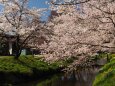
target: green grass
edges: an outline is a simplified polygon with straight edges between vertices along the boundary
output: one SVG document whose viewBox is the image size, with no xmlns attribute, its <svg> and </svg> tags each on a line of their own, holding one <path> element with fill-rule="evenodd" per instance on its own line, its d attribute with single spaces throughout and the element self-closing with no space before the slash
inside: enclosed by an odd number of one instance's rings
<svg viewBox="0 0 115 86">
<path fill-rule="evenodd" d="M 18 83 L 26 81 L 35 79 L 39 79 L 39 77 L 43 77 L 51 75 L 56 73 L 60 71 L 60 67 L 56 64 L 54 63 L 50 64 L 41 60 L 37 58 L 33 58 L 32 56 L 22 56 L 17 60 L 13 58 L 15 57 L 11 56 L 0 56 L 0 83 L 8 83 L 6 84 L 13 83 Z"/>
<path fill-rule="evenodd" d="M 108 57 L 110 59 L 114 57 L 115 57 L 115 54 L 113 54 L 107 53 L 109 54 L 105 53 L 101 53 L 101 54 L 96 55 L 92 57 L 92 59 L 97 60 L 97 59 L 106 58 Z"/>
<path fill-rule="evenodd" d="M 66 68 L 68 66 L 72 63 L 73 63 L 75 59 L 72 57 L 71 58 L 67 58 L 67 59 L 60 60 L 53 62 L 53 65 L 60 67 Z"/>
<path fill-rule="evenodd" d="M 3 56 L 1 57 L 0 58 L 0 72 L 11 72 L 26 73 L 31 73 L 29 74 L 33 73 L 33 69 L 35 69 L 41 72 L 43 71 L 47 71 L 46 72 L 51 70 L 55 70 L 59 67 L 57 65 L 53 64 L 49 64 L 45 62 L 41 61 L 38 59 L 36 59 L 31 56 L 29 56 L 25 57 L 27 56 L 22 56 L 18 59 L 20 60 L 16 60 L 11 56 Z"/>
<path fill-rule="evenodd" d="M 108 63 L 103 67 L 101 69 L 97 75 L 93 84 L 93 86 L 115 86 L 115 57 L 112 57 L 112 58 L 109 63 Z M 113 54 L 112 56 L 114 56 Z"/>
</svg>

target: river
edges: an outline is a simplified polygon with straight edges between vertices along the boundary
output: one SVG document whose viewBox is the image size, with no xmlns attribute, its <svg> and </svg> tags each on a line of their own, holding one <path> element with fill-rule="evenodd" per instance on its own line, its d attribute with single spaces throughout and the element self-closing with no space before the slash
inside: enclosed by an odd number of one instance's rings
<svg viewBox="0 0 115 86">
<path fill-rule="evenodd" d="M 49 77 L 45 77 L 45 78 L 40 77 L 41 79 L 34 81 L 21 84 L 16 85 L 18 84 L 12 85 L 14 86 L 92 86 L 92 84 L 94 80 L 97 73 L 98 69 L 94 68 L 96 69 L 83 70 L 83 71 L 76 72 L 76 71 L 71 73 L 57 74 Z"/>
</svg>

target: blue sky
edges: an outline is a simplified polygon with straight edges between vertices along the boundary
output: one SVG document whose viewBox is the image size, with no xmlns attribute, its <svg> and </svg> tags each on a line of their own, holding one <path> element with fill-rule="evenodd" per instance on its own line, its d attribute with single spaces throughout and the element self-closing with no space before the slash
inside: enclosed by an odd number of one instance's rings
<svg viewBox="0 0 115 86">
<path fill-rule="evenodd" d="M 44 3 L 47 1 L 51 1 L 49 0 L 30 0 L 29 3 L 29 7 L 44 8 L 48 8 L 49 6 L 49 5 Z M 47 20 L 48 16 L 50 15 L 50 11 L 46 11 L 48 12 L 45 12 L 45 16 L 44 14 L 41 19 L 43 20 Z"/>
</svg>

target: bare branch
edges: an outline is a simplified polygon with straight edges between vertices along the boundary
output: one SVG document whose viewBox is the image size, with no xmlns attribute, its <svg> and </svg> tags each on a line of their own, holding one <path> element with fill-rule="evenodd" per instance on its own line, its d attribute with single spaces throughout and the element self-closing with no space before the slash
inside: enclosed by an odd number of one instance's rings
<svg viewBox="0 0 115 86">
<path fill-rule="evenodd" d="M 85 43 L 81 42 L 77 42 L 73 44 L 77 44 L 88 45 L 96 47 L 96 46 L 106 48 L 115 48 L 114 46 L 110 47 L 112 46 L 99 45 L 97 44 Z"/>
<path fill-rule="evenodd" d="M 111 15 L 115 15 L 115 13 L 113 12 L 111 12 L 105 11 L 100 8 L 93 5 L 89 3 L 88 4 L 93 7 L 94 7 L 104 13 Z"/>
<path fill-rule="evenodd" d="M 8 22 L 13 26 L 15 26 L 15 24 L 11 22 L 7 15 L 5 13 L 5 16 Z"/>
<path fill-rule="evenodd" d="M 77 2 L 77 0 L 76 1 L 72 1 L 69 3 L 70 2 L 66 3 L 56 3 L 52 1 L 51 0 L 51 4 L 56 5 L 73 5 L 85 3 L 89 2 L 90 0 L 81 1 Z"/>
</svg>

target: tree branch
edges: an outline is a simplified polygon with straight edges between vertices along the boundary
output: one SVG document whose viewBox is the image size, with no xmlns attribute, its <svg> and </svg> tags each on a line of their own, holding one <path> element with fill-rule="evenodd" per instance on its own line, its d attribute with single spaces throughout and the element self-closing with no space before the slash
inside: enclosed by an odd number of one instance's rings
<svg viewBox="0 0 115 86">
<path fill-rule="evenodd" d="M 56 5 L 73 5 L 85 3 L 91 1 L 89 0 L 81 1 L 77 2 L 77 0 L 76 1 L 72 1 L 69 3 L 70 2 L 66 3 L 56 3 L 52 1 L 51 4 Z"/>
<path fill-rule="evenodd" d="M 115 13 L 113 12 L 109 12 L 105 11 L 100 8 L 93 5 L 89 3 L 88 4 L 93 7 L 94 7 L 99 10 L 103 12 L 104 13 L 111 15 L 115 15 Z"/>
<path fill-rule="evenodd" d="M 81 42 L 77 42 L 74 44 L 80 44 L 84 45 L 97 46 L 105 48 L 115 48 L 114 46 L 110 47 L 110 46 L 101 45 L 95 44 L 85 43 Z M 73 45 L 73 44 L 72 43 L 72 45 Z"/>
</svg>

